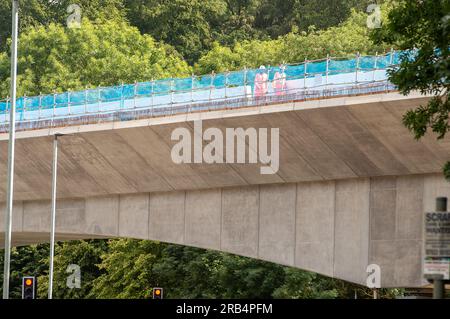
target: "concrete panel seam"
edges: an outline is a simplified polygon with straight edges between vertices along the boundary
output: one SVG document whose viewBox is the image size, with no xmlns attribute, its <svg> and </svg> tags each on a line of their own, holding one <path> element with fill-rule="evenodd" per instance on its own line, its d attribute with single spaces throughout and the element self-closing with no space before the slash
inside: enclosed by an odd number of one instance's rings
<svg viewBox="0 0 450 319">
<path fill-rule="evenodd" d="M 118 197 L 119 197 L 118 202 L 118 206 L 117 223 L 118 223 L 117 228 L 117 235 L 120 236 L 120 223 L 121 211 L 121 207 L 122 195 L 119 194 Z"/>
<path fill-rule="evenodd" d="M 337 221 L 336 214 L 336 204 L 337 192 L 337 188 L 336 181 L 334 181 L 334 196 L 333 215 L 333 245 L 332 264 L 332 268 L 333 266 L 332 272 L 334 278 L 335 275 L 335 264 L 336 244 L 336 219 Z"/>
<path fill-rule="evenodd" d="M 261 185 L 258 185 L 258 215 L 257 234 L 257 251 L 256 255 L 259 259 L 260 243 L 260 223 L 261 215 L 260 211 L 261 205 Z"/>
<path fill-rule="evenodd" d="M 183 238 L 183 243 L 186 244 L 186 203 L 187 191 L 184 191 L 184 198 L 183 207 L 183 211 L 184 217 L 183 215 L 184 224 L 184 228 L 183 226 L 184 231 Z"/>
<path fill-rule="evenodd" d="M 119 231 L 120 223 L 120 205 L 121 197 L 122 196 L 118 195 L 117 212 L 117 227 L 116 232 L 117 230 L 116 236 L 119 237 L 120 235 Z"/>
<path fill-rule="evenodd" d="M 298 183 L 296 183 L 295 185 L 295 189 L 294 212 L 294 240 L 293 251 L 294 249 L 293 256 L 293 265 L 297 264 L 296 263 L 296 257 L 297 239 L 297 210 L 298 192 Z"/>
<path fill-rule="evenodd" d="M 24 211 L 24 201 L 21 201 L 22 211 L 22 215 L 21 226 L 21 230 L 23 233 L 24 227 L 24 220 L 25 216 Z"/>
<path fill-rule="evenodd" d="M 147 212 L 148 220 L 147 222 L 148 226 L 147 235 L 148 239 L 151 239 L 151 226 L 150 224 L 152 220 L 151 213 L 151 193 L 148 193 L 148 207 Z"/>
<path fill-rule="evenodd" d="M 223 218 L 223 188 L 220 188 L 220 194 L 221 200 L 220 207 L 221 205 L 220 212 L 220 219 L 219 240 L 219 250 L 222 250 L 222 236 Z"/>
</svg>

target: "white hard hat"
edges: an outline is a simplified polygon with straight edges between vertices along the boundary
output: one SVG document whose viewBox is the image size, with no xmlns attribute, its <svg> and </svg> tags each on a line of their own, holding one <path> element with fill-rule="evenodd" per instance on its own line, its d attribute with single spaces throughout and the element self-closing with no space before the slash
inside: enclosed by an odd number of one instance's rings
<svg viewBox="0 0 450 319">
<path fill-rule="evenodd" d="M 264 70 L 267 68 L 263 65 L 262 64 L 259 68 L 259 69 Z"/>
</svg>

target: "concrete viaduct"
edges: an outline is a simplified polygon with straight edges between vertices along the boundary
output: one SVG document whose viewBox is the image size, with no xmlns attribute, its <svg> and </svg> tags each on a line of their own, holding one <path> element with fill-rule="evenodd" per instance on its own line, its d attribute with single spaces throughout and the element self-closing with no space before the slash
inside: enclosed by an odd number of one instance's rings
<svg viewBox="0 0 450 319">
<path fill-rule="evenodd" d="M 427 98 L 419 95 L 403 96 L 395 92 L 363 96 L 343 97 L 320 100 L 205 112 L 123 122 L 112 122 L 17 132 L 15 202 L 13 221 L 13 245 L 22 245 L 49 241 L 50 219 L 52 137 L 55 133 L 72 133 L 60 139 L 57 216 L 57 240 L 123 237 L 154 240 L 223 251 L 296 267 L 356 283 L 366 284 L 366 266 L 375 263 L 381 266 L 383 287 L 415 287 L 423 285 L 422 270 L 423 213 L 433 209 L 436 196 L 450 196 L 450 187 L 441 174 L 442 165 L 450 158 L 450 139 L 438 141 L 431 134 L 416 142 L 400 122 L 404 112 L 426 102 Z M 202 119 L 204 128 L 280 128 L 280 169 L 276 175 L 261 175 L 257 164 L 173 164 L 170 155 L 172 146 L 171 133 L 175 128 L 185 127 L 193 132 L 193 120 Z M 5 201 L 7 145 L 8 134 L 0 134 L 0 202 Z M 4 230 L 4 202 L 0 207 L 0 231 Z"/>
</svg>

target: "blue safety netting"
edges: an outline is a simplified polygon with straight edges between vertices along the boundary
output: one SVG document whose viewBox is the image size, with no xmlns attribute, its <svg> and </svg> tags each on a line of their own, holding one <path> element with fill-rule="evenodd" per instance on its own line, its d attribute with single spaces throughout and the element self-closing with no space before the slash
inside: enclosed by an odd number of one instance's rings
<svg viewBox="0 0 450 319">
<path fill-rule="evenodd" d="M 24 112 L 32 113 L 41 112 L 45 113 L 46 110 L 53 110 L 53 117 L 59 108 L 74 108 L 74 113 L 84 113 L 81 109 L 77 111 L 77 106 L 89 106 L 92 111 L 94 105 L 98 105 L 97 111 L 127 107 L 126 101 L 138 98 L 155 98 L 161 103 L 180 103 L 188 100 L 192 102 L 204 100 L 208 94 L 211 99 L 211 89 L 225 89 L 221 96 L 227 97 L 227 94 L 238 96 L 232 88 L 248 87 L 253 91 L 255 84 L 255 78 L 258 73 L 265 72 L 269 82 L 273 80 L 276 73 L 281 72 L 285 74 L 286 80 L 290 81 L 303 79 L 304 80 L 320 76 L 330 76 L 358 72 L 367 72 L 377 70 L 385 70 L 393 65 L 398 65 L 405 52 L 394 52 L 379 56 L 364 56 L 347 59 L 332 58 L 311 62 L 306 62 L 301 64 L 267 67 L 263 70 L 259 69 L 247 69 L 238 71 L 174 79 L 167 79 L 91 89 L 82 91 L 61 93 L 29 97 L 21 97 L 17 99 L 16 109 L 19 114 L 18 121 L 26 119 Z M 0 114 L 7 114 L 9 106 L 8 101 L 0 101 Z M 102 109 L 105 103 L 110 105 Z M 119 102 L 113 106 L 112 102 Z"/>
</svg>

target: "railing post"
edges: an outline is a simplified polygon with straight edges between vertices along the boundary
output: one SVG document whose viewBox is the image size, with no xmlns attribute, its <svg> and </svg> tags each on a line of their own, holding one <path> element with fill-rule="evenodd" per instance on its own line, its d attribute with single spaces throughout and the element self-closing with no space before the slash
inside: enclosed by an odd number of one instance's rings
<svg viewBox="0 0 450 319">
<path fill-rule="evenodd" d="M 6 99 L 5 117 L 5 123 L 9 123 L 9 119 L 7 115 L 6 114 L 9 113 L 10 103 L 10 99 L 8 95 Z"/>
<path fill-rule="evenodd" d="M 154 111 L 154 79 L 152 79 L 151 82 L 151 111 L 152 109 L 151 114 L 153 117 Z"/>
<path fill-rule="evenodd" d="M 53 111 L 52 120 L 54 120 L 56 108 L 56 93 L 54 90 L 53 97 Z"/>
<path fill-rule="evenodd" d="M 68 95 L 67 93 L 68 101 L 68 115 L 71 115 L 70 100 L 70 90 L 68 90 Z"/>
<path fill-rule="evenodd" d="M 214 79 L 215 75 L 214 71 L 211 72 L 210 88 L 209 100 L 211 103 L 212 95 L 212 91 L 214 83 Z"/>
<path fill-rule="evenodd" d="M 173 108 L 174 102 L 174 90 L 173 85 L 174 81 L 173 78 L 170 82 L 170 92 L 171 100 L 170 104 L 171 114 L 175 113 L 174 112 Z"/>
<path fill-rule="evenodd" d="M 122 109 L 126 108 L 124 106 L 124 83 L 122 80 L 121 87 L 121 93 L 120 108 Z"/>
<path fill-rule="evenodd" d="M 23 102 L 22 113 L 21 120 L 26 119 L 26 94 L 24 94 L 23 98 Z"/>
<path fill-rule="evenodd" d="M 395 52 L 393 48 L 391 48 L 390 55 L 390 61 L 389 63 L 391 67 L 393 64 L 394 54 Z"/>
<path fill-rule="evenodd" d="M 247 71 L 248 73 L 247 68 L 245 65 L 244 70 L 244 77 L 243 81 L 244 91 L 244 98 L 247 98 Z"/>
<path fill-rule="evenodd" d="M 327 54 L 326 67 L 326 89 L 328 88 L 329 76 L 329 68 L 330 58 L 329 54 Z"/>
<path fill-rule="evenodd" d="M 87 107 L 88 89 L 89 88 L 85 87 L 84 96 L 84 113 L 87 114 L 88 112 Z"/>
<path fill-rule="evenodd" d="M 267 103 L 268 99 L 268 94 L 269 88 L 269 84 L 270 82 L 272 87 L 273 82 L 272 84 L 270 80 L 270 71 L 271 67 L 272 66 L 268 65 L 267 70 L 267 78 L 266 87 L 267 89 L 264 95 L 264 98 Z"/>
<path fill-rule="evenodd" d="M 195 81 L 195 76 L 196 75 L 192 74 L 191 79 L 191 105 L 194 101 L 194 97 Z"/>
<path fill-rule="evenodd" d="M 224 93 L 225 101 L 227 100 L 227 96 L 228 82 L 229 71 L 227 70 L 226 69 L 225 76 L 225 84 Z"/>
<path fill-rule="evenodd" d="M 42 94 L 40 91 L 39 95 L 39 99 L 38 112 L 38 120 L 42 119 L 41 118 L 42 101 Z"/>
<path fill-rule="evenodd" d="M 375 77 L 378 66 L 378 52 L 376 52 L 375 57 L 374 65 L 373 78 L 373 82 L 375 82 Z"/>
<path fill-rule="evenodd" d="M 134 110 L 136 108 L 136 104 L 137 90 L 137 81 L 134 82 L 133 95 L 133 106 Z"/>
<path fill-rule="evenodd" d="M 244 68 L 243 81 L 244 93 L 243 91 L 244 100 L 244 104 L 245 106 L 248 105 L 249 101 L 249 98 L 251 98 L 252 92 L 250 88 L 250 93 L 249 95 L 247 90 L 248 82 L 248 70 L 246 66 Z"/>
<path fill-rule="evenodd" d="M 305 58 L 304 65 L 304 91 L 305 99 L 306 99 L 307 83 L 307 74 L 308 76 L 307 69 L 308 62 L 307 58 Z"/>
<path fill-rule="evenodd" d="M 355 79 L 355 83 L 358 84 L 358 75 L 360 63 L 360 53 L 358 52 L 356 56 L 356 62 Z"/>
<path fill-rule="evenodd" d="M 97 90 L 98 108 L 98 112 L 101 113 L 101 95 L 100 86 L 98 86 Z"/>
</svg>

